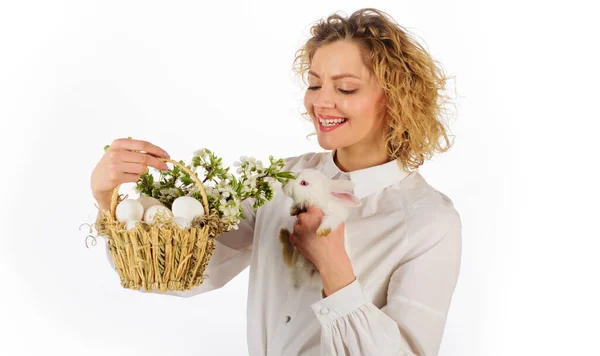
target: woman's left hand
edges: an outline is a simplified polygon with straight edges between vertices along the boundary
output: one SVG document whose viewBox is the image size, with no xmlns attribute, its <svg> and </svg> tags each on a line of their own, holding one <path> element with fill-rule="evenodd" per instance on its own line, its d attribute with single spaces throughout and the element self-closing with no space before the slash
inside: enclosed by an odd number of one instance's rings
<svg viewBox="0 0 600 356">
<path fill-rule="evenodd" d="M 352 282 L 355 277 L 349 257 L 345 249 L 344 242 L 344 229 L 345 225 L 343 222 L 331 231 L 327 237 L 317 237 L 316 232 L 321 222 L 324 215 L 321 209 L 311 206 L 307 206 L 307 211 L 299 214 L 292 233 L 290 237 L 290 241 L 294 247 L 300 251 L 303 255 L 313 263 L 320 273 L 324 288 L 325 294 L 330 294 Z"/>
</svg>

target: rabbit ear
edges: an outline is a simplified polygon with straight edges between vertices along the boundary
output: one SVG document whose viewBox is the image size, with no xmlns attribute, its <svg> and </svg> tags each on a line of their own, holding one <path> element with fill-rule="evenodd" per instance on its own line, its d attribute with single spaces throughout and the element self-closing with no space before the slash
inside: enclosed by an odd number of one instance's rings
<svg viewBox="0 0 600 356">
<path fill-rule="evenodd" d="M 349 192 L 343 191 L 332 191 L 331 193 L 333 197 L 334 197 L 339 201 L 346 205 L 353 207 L 357 207 L 361 205 L 361 201 L 353 194 Z"/>
<path fill-rule="evenodd" d="M 345 191 L 352 191 L 354 188 L 354 184 L 352 181 L 348 180 L 330 180 L 331 187 L 332 191 L 336 191 L 340 190 Z"/>
<path fill-rule="evenodd" d="M 331 193 L 336 199 L 344 204 L 352 207 L 356 207 L 361 205 L 360 201 L 352 192 L 354 188 L 354 183 L 349 180 L 330 180 L 330 185 Z"/>
</svg>

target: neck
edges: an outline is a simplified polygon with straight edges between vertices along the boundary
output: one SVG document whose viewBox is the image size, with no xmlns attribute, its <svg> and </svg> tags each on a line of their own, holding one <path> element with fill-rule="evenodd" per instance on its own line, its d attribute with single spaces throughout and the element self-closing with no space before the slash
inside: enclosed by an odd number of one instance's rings
<svg viewBox="0 0 600 356">
<path fill-rule="evenodd" d="M 349 172 L 367 168 L 383 164 L 392 160 L 387 154 L 385 145 L 376 149 L 367 149 L 359 147 L 347 147 L 336 149 L 335 152 L 334 161 L 340 170 L 344 172 Z M 370 152 L 367 154 L 364 152 Z"/>
</svg>

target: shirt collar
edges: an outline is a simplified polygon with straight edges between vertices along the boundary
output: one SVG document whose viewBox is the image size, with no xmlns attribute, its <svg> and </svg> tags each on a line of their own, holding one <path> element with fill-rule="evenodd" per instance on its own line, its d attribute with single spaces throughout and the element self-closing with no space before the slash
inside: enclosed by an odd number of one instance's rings
<svg viewBox="0 0 600 356">
<path fill-rule="evenodd" d="M 387 187 L 403 180 L 409 173 L 400 167 L 397 161 L 395 160 L 379 165 L 349 172 L 342 172 L 333 160 L 335 150 L 324 153 L 323 162 L 321 170 L 328 178 L 332 179 L 338 175 L 341 177 L 347 176 L 354 184 L 354 194 L 360 199 L 382 190 Z"/>
</svg>

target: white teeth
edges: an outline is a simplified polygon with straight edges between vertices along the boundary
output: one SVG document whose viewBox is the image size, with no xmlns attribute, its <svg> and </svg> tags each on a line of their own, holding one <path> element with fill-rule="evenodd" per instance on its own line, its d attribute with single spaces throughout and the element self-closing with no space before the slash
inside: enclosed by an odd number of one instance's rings
<svg viewBox="0 0 600 356">
<path fill-rule="evenodd" d="M 323 126 L 333 126 L 341 123 L 347 120 L 345 119 L 325 119 L 319 118 L 319 120 Z"/>
</svg>

